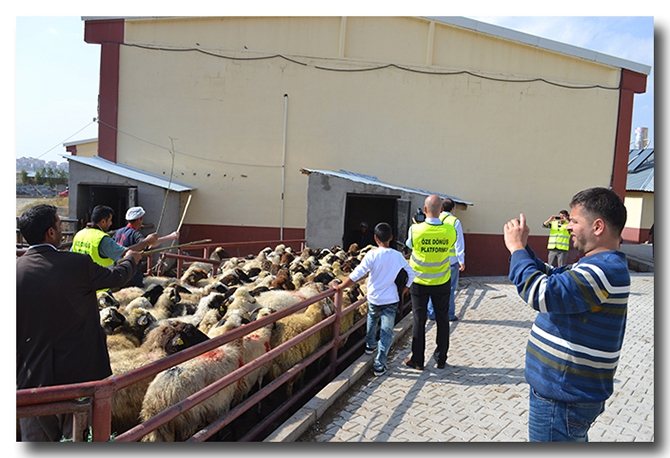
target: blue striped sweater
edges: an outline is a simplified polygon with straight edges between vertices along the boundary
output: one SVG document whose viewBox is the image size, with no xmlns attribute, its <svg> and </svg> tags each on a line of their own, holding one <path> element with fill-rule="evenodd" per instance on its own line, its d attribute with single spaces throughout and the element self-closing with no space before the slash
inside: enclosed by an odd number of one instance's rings
<svg viewBox="0 0 670 458">
<path fill-rule="evenodd" d="M 625 254 L 618 251 L 607 251 L 583 257 L 575 264 L 553 268 L 537 258 L 533 251 L 529 247 L 514 252 L 511 257 L 509 279 L 514 283 L 521 298 L 539 312 L 532 327 L 527 345 L 525 376 L 528 383 L 539 395 L 551 399 L 568 402 L 599 402 L 608 399 L 613 391 L 613 382 L 624 336 L 630 287 L 630 277 Z"/>
</svg>

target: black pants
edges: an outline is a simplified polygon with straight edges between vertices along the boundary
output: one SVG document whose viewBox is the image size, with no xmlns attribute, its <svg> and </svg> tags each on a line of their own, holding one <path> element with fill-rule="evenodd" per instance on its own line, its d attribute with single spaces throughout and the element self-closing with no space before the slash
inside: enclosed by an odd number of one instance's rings
<svg viewBox="0 0 670 458">
<path fill-rule="evenodd" d="M 72 439 L 73 421 L 73 413 L 52 415 L 36 417 L 20 418 L 21 438 L 21 442 L 58 442 L 63 437 L 67 439 Z"/>
<path fill-rule="evenodd" d="M 448 318 L 448 311 L 451 287 L 451 280 L 439 286 L 428 286 L 412 283 L 410 290 L 412 305 L 413 320 L 412 343 L 412 354 L 410 358 L 413 363 L 423 367 L 425 360 L 425 328 L 427 317 L 427 304 L 430 297 L 434 308 L 437 330 L 435 356 L 439 365 L 446 362 L 449 345 L 449 338 L 450 326 Z"/>
</svg>

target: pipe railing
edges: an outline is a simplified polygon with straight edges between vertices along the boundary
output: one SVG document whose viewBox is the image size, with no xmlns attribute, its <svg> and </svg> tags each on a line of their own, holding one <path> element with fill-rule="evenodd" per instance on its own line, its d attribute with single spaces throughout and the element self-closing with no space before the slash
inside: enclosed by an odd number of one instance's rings
<svg viewBox="0 0 670 458">
<path fill-rule="evenodd" d="M 180 277 L 187 263 L 184 261 L 199 262 L 207 262 L 213 264 L 214 270 L 224 261 L 217 261 L 209 259 L 212 251 L 219 247 L 223 248 L 233 257 L 240 257 L 252 253 L 251 247 L 258 246 L 266 247 L 281 244 L 288 246 L 300 246 L 299 251 L 305 248 L 305 239 L 293 239 L 289 240 L 252 241 L 238 242 L 228 242 L 224 243 L 216 242 L 212 242 L 188 246 L 187 248 L 178 248 L 176 253 L 163 252 L 158 258 L 168 258 L 177 260 L 176 273 L 175 277 Z M 152 256 L 148 256 L 147 273 L 151 273 L 155 262 Z M 191 255 L 192 252 L 200 252 L 202 249 L 202 256 L 200 257 Z M 162 274 L 160 264 L 157 276 Z"/>
<path fill-rule="evenodd" d="M 135 441 L 173 419 L 182 412 L 189 409 L 263 365 L 268 363 L 280 354 L 332 324 L 332 336 L 328 343 L 274 380 L 212 424 L 197 433 L 189 440 L 194 441 L 206 440 L 254 405 L 269 395 L 296 374 L 330 351 L 329 366 L 311 382 L 283 405 L 246 435 L 247 440 L 256 436 L 277 417 L 293 406 L 301 393 L 305 393 L 325 377 L 333 378 L 337 367 L 346 356 L 337 357 L 338 343 L 364 324 L 367 320 L 361 319 L 342 335 L 339 334 L 341 318 L 365 302 L 363 297 L 341 311 L 342 293 L 329 288 L 323 292 L 217 337 L 123 374 L 116 375 L 103 380 L 75 384 L 17 390 L 17 417 L 29 417 L 34 412 L 64 413 L 69 412 L 81 412 L 76 402 L 84 398 L 92 399 L 92 438 L 94 442 L 109 441 L 111 436 L 111 398 L 115 392 L 220 346 L 240 338 L 260 328 L 305 308 L 318 301 L 335 296 L 335 313 L 293 338 L 243 366 L 214 383 L 115 438 L 118 442 Z M 81 425 L 81 415 L 75 415 L 75 420 Z M 362 340 L 355 349 L 360 348 Z M 355 348 L 346 353 L 351 354 Z"/>
</svg>

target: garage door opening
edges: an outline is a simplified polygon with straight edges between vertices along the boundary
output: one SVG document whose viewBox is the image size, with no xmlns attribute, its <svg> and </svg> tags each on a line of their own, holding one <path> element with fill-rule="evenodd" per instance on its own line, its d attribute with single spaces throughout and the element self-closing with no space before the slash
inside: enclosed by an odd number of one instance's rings
<svg viewBox="0 0 670 458">
<path fill-rule="evenodd" d="M 385 196 L 373 195 L 347 194 L 346 203 L 343 236 L 343 248 L 348 249 L 351 244 L 354 240 L 355 235 L 360 231 L 360 224 L 363 220 L 368 223 L 369 230 L 372 232 L 377 224 L 381 222 L 386 222 L 392 227 L 394 240 L 398 239 L 397 229 L 398 223 L 396 215 L 396 203 L 399 196 Z"/>
</svg>

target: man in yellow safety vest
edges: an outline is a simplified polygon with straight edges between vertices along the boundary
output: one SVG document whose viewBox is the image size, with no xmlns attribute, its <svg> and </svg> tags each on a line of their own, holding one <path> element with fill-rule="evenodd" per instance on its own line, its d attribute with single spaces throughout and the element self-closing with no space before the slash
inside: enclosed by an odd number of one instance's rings
<svg viewBox="0 0 670 458">
<path fill-rule="evenodd" d="M 562 266 L 566 265 L 569 247 L 570 235 L 567 229 L 569 218 L 569 214 L 567 210 L 561 210 L 558 216 L 553 215 L 542 224 L 543 228 L 550 228 L 550 233 L 547 246 L 548 252 L 548 259 L 547 263 L 553 266 Z"/>
<path fill-rule="evenodd" d="M 438 195 L 429 195 L 424 202 L 425 221 L 410 225 L 406 244 L 412 251 L 409 264 L 415 272 L 415 277 L 410 288 L 412 303 L 413 324 L 412 339 L 412 354 L 403 361 L 406 366 L 422 371 L 424 367 L 425 337 L 425 326 L 427 318 L 427 305 L 430 298 L 433 305 L 437 327 L 436 348 L 433 353 L 438 369 L 445 368 L 449 343 L 449 328 L 448 311 L 451 288 L 450 254 L 457 235 L 454 226 L 443 222 L 439 218 L 443 203 Z"/>
</svg>

